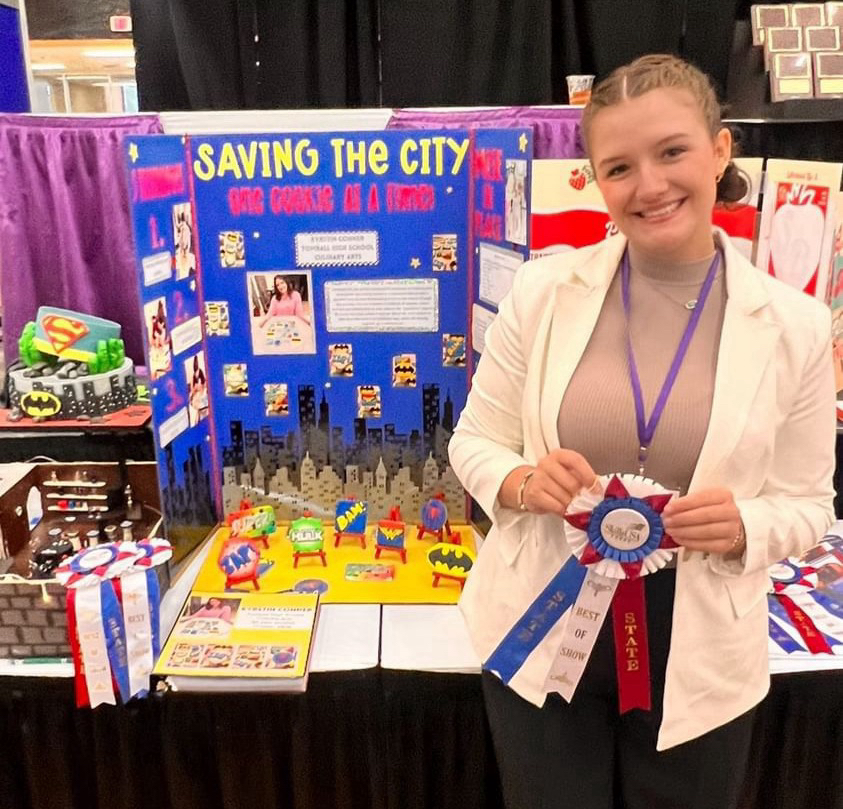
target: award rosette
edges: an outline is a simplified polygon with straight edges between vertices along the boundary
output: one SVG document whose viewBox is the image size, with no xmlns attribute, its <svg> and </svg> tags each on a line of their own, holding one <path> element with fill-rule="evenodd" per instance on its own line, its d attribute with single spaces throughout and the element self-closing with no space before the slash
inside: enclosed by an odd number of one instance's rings
<svg viewBox="0 0 843 809">
<path fill-rule="evenodd" d="M 799 564 L 798 560 L 788 558 L 770 567 L 769 571 L 772 593 L 768 600 L 771 614 L 795 628 L 808 651 L 814 654 L 834 654 L 833 647 L 840 645 L 833 638 L 843 633 L 843 618 L 836 604 L 830 608 L 823 596 L 815 591 L 818 581 L 818 570 L 812 566 Z M 787 651 L 795 651 L 781 642 L 780 633 L 771 633 L 772 638 Z"/>
<path fill-rule="evenodd" d="M 123 618 L 112 578 L 130 568 L 138 554 L 136 548 L 119 547 L 115 542 L 83 550 L 63 562 L 55 571 L 55 576 L 67 589 L 68 636 L 73 654 L 76 683 L 76 699 L 78 708 L 90 705 L 93 709 L 102 703 L 115 705 L 115 685 L 124 702 L 129 699 L 129 683 Z"/>
<path fill-rule="evenodd" d="M 160 650 L 160 593 L 156 567 L 167 562 L 173 556 L 172 546 L 167 540 L 159 538 L 149 538 L 136 543 L 124 542 L 120 546 L 134 546 L 137 552 L 131 567 L 122 574 L 117 583 L 122 608 L 124 624 L 128 630 L 126 636 L 130 697 L 145 696 L 149 689 L 149 677 Z"/>
<path fill-rule="evenodd" d="M 675 493 L 642 476 L 619 474 L 598 477 L 601 493 L 583 491 L 572 501 L 565 517 L 565 535 L 573 554 L 487 660 L 484 667 L 497 673 L 506 684 L 556 623 L 570 609 L 559 651 L 549 674 L 548 687 L 570 701 L 581 678 L 606 615 L 612 608 L 616 651 L 620 712 L 651 708 L 645 596 L 642 577 L 664 568 L 679 548 L 662 526 L 661 512 Z"/>
</svg>

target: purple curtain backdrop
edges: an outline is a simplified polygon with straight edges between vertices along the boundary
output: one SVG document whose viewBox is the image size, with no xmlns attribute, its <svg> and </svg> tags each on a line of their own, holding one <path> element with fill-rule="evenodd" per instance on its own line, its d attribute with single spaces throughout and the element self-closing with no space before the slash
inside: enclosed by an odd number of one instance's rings
<svg viewBox="0 0 843 809">
<path fill-rule="evenodd" d="M 4 315 L 3 327 L 5 352 L 8 363 L 17 357 L 17 340 L 25 323 L 33 319 L 39 305 L 56 305 L 113 319 L 122 325 L 126 352 L 139 366 L 144 364 L 142 329 L 122 138 L 127 135 L 163 132 L 158 116 L 124 116 L 117 118 L 60 118 L 0 115 L 0 285 Z"/>
<path fill-rule="evenodd" d="M 405 129 L 440 128 L 501 128 L 532 127 L 534 132 L 534 156 L 539 159 L 581 157 L 585 155 L 580 132 L 581 110 L 577 108 L 551 109 L 532 107 L 509 107 L 484 110 L 434 112 L 417 110 L 395 110 L 388 124 L 388 128 Z"/>
</svg>

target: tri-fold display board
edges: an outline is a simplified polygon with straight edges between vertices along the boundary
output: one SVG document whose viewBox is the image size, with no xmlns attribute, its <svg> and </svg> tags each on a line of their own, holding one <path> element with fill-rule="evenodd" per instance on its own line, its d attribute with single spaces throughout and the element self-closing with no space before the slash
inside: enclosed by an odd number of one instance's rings
<svg viewBox="0 0 843 809">
<path fill-rule="evenodd" d="M 428 498 L 442 494 L 452 520 L 466 519 L 466 496 L 448 462 L 447 443 L 466 398 L 473 359 L 470 312 L 477 299 L 493 308 L 511 284 L 514 263 L 522 261 L 528 245 L 528 195 L 532 140 L 531 130 L 310 133 L 199 137 L 147 136 L 126 143 L 164 508 L 170 521 L 191 510 L 200 522 L 210 522 L 209 497 L 217 516 L 237 509 L 242 499 L 274 506 L 280 519 L 299 518 L 305 511 L 329 520 L 343 497 L 367 500 L 370 524 L 397 508 L 412 522 Z M 495 252 L 478 271 L 480 250 Z"/>
</svg>

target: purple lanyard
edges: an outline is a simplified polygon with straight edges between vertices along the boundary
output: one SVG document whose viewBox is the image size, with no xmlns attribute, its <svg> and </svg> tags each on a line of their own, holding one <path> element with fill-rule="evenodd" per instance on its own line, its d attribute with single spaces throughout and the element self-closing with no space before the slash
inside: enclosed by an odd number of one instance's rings
<svg viewBox="0 0 843 809">
<path fill-rule="evenodd" d="M 699 321 L 705 304 L 720 264 L 720 252 L 716 252 L 678 347 L 651 414 L 649 421 L 645 421 L 643 394 L 634 356 L 630 333 L 630 271 L 628 253 L 625 249 L 621 264 L 622 295 L 626 321 L 626 333 L 628 364 L 636 414 L 637 430 L 639 442 L 639 473 L 643 475 L 644 465 L 653 437 Z"/>
</svg>

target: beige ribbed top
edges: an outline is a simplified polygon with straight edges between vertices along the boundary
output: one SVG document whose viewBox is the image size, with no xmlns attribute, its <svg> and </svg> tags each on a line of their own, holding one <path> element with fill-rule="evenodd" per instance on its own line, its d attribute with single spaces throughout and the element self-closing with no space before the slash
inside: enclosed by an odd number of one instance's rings
<svg viewBox="0 0 843 809">
<path fill-rule="evenodd" d="M 583 454 L 598 474 L 639 471 L 636 417 L 626 353 L 626 325 L 621 292 L 621 274 L 617 272 L 610 286 L 592 336 L 566 390 L 557 419 L 560 445 Z M 726 299 L 724 269 L 721 263 L 694 335 L 653 438 L 643 473 L 665 486 L 686 493 L 695 468 L 709 422 L 719 344 Z M 660 264 L 643 258 L 630 247 L 630 331 L 645 404 L 645 420 L 649 418 L 691 313 L 684 303 L 696 299 L 714 255 L 690 264 Z"/>
</svg>

